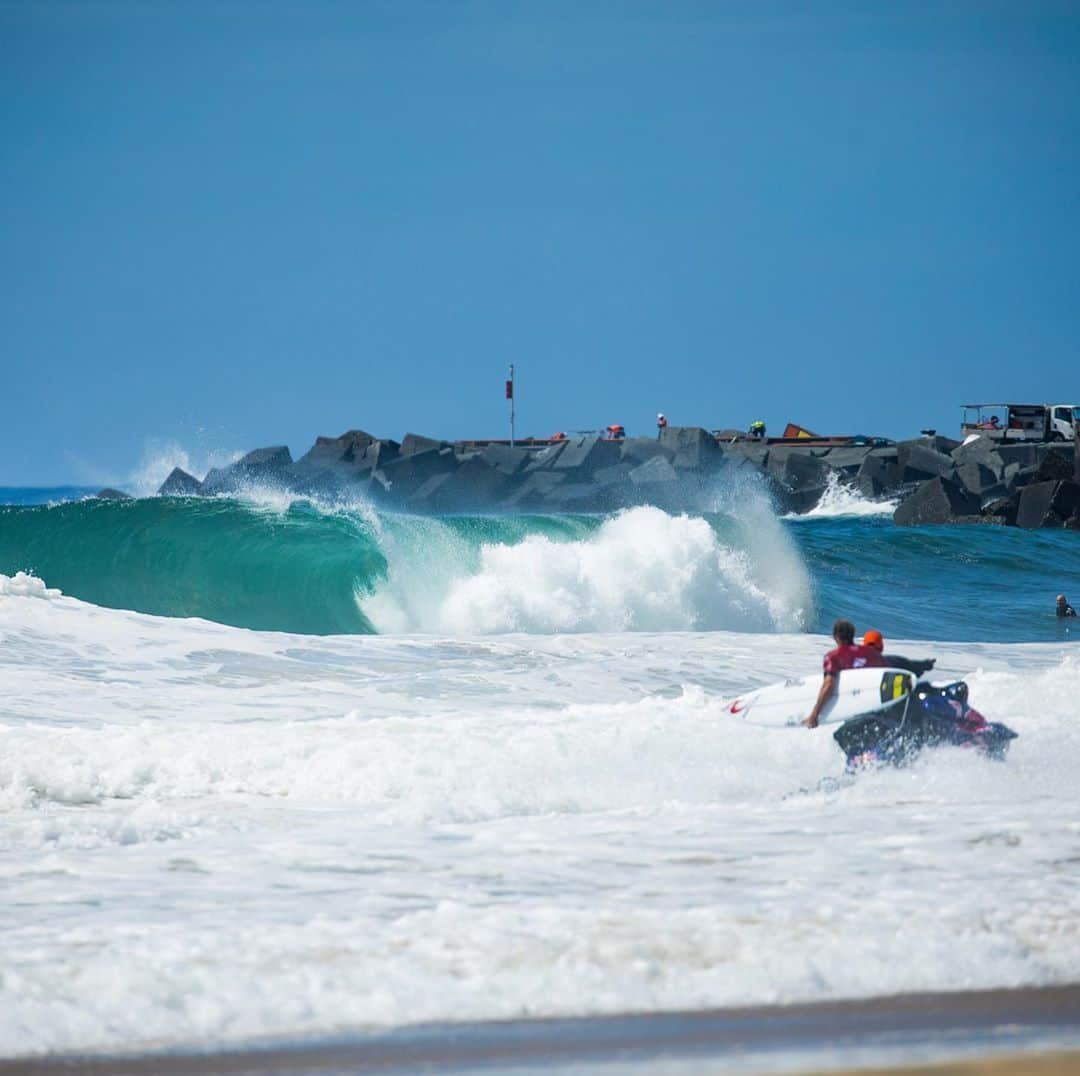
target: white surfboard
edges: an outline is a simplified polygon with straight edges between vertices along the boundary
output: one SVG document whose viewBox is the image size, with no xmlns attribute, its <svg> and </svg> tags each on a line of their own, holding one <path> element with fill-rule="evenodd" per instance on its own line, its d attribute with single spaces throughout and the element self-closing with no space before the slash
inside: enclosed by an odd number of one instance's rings
<svg viewBox="0 0 1080 1076">
<path fill-rule="evenodd" d="M 819 725 L 837 724 L 880 707 L 911 692 L 916 678 L 905 670 L 886 668 L 863 668 L 843 671 L 838 674 L 836 689 L 819 717 Z M 727 713 L 748 724 L 779 728 L 797 726 L 808 716 L 817 698 L 823 678 L 821 672 L 803 678 L 769 686 L 741 695 L 727 705 Z"/>
</svg>

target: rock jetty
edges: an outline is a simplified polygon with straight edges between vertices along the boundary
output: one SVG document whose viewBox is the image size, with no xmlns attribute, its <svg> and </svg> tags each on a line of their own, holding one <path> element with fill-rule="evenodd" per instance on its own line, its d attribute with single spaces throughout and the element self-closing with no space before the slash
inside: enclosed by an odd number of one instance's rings
<svg viewBox="0 0 1080 1076">
<path fill-rule="evenodd" d="M 543 442 L 449 442 L 409 432 L 400 442 L 353 429 L 335 437 L 319 437 L 308 452 L 295 461 L 286 445 L 256 449 L 227 467 L 212 469 L 202 480 L 175 468 L 158 492 L 165 496 L 222 495 L 267 485 L 299 495 L 333 499 L 363 496 L 387 508 L 420 513 L 488 512 L 604 512 L 648 503 L 670 510 L 703 510 L 715 505 L 717 492 L 733 479 L 756 481 L 770 494 L 779 511 L 802 513 L 814 508 L 828 489 L 844 485 L 871 499 L 901 499 L 894 518 L 898 525 L 973 523 L 1027 527 L 1059 526 L 1080 529 L 1080 455 L 1072 445 L 998 443 L 982 437 L 963 443 L 934 435 L 896 443 L 862 438 L 859 443 L 769 442 L 719 435 L 701 428 L 668 426 L 658 437 L 612 440 L 590 435 Z"/>
</svg>

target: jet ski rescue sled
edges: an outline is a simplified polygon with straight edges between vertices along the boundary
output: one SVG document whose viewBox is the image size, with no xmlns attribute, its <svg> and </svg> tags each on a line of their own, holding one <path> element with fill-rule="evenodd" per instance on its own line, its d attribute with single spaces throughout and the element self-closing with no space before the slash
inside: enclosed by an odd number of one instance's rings
<svg viewBox="0 0 1080 1076">
<path fill-rule="evenodd" d="M 847 757 L 849 770 L 872 764 L 905 765 L 926 747 L 957 746 L 972 749 L 990 758 L 1003 759 L 1017 733 L 1001 723 L 989 722 L 976 710 L 968 705 L 968 686 L 962 681 L 939 687 L 926 683 L 918 683 L 911 693 L 872 712 L 850 719 L 834 732 L 834 738 Z"/>
</svg>

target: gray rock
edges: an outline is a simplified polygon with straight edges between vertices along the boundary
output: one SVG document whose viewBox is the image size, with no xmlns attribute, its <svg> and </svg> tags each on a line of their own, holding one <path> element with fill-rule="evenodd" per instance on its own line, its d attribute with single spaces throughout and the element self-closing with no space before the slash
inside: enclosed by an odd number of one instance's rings
<svg viewBox="0 0 1080 1076">
<path fill-rule="evenodd" d="M 662 456 L 658 456 L 634 469 L 629 476 L 631 482 L 637 486 L 658 483 L 678 482 L 679 476 L 672 463 Z"/>
<path fill-rule="evenodd" d="M 129 501 L 134 499 L 130 494 L 112 487 L 106 487 L 94 495 L 96 499 L 120 501 Z"/>
<path fill-rule="evenodd" d="M 658 456 L 662 456 L 670 460 L 675 454 L 673 449 L 661 443 L 659 438 L 631 438 L 622 442 L 620 453 L 621 459 L 632 466 L 637 466 Z"/>
<path fill-rule="evenodd" d="M 900 485 L 898 454 L 895 448 L 874 449 L 867 453 L 856 476 L 856 486 L 863 495 L 872 499 L 880 497 L 897 489 Z"/>
<path fill-rule="evenodd" d="M 704 471 L 718 466 L 724 455 L 714 436 L 707 430 L 695 427 L 680 427 L 668 426 L 661 432 L 660 444 L 673 452 L 671 463 L 677 471 Z"/>
<path fill-rule="evenodd" d="M 997 445 L 996 450 L 1006 466 L 1011 463 L 1019 464 L 1020 469 L 1037 466 L 1038 462 L 1035 445 L 1028 443 L 1002 443 Z"/>
<path fill-rule="evenodd" d="M 350 430 L 337 437 L 319 436 L 310 450 L 296 462 L 298 466 L 318 468 L 328 466 L 335 467 L 341 464 L 352 464 L 364 457 L 368 447 L 377 440 L 373 436 L 362 430 Z"/>
<path fill-rule="evenodd" d="M 1072 517 L 1080 512 L 1080 484 L 1070 480 L 1061 481 L 1047 481 L 1030 484 L 1020 493 L 1015 525 L 1022 528 L 1031 529 L 1046 527 L 1061 527 Z"/>
<path fill-rule="evenodd" d="M 447 442 L 412 433 L 407 433 L 401 442 L 400 455 L 405 456 L 411 455 L 432 450 L 437 450 L 448 446 Z"/>
<path fill-rule="evenodd" d="M 575 480 L 580 480 L 597 470 L 617 464 L 620 458 L 621 444 L 617 441 L 602 440 L 595 437 L 585 437 L 574 441 L 570 441 L 552 465 L 555 470 L 572 470 L 576 472 Z"/>
<path fill-rule="evenodd" d="M 480 455 L 487 465 L 504 476 L 514 476 L 523 470 L 526 466 L 537 454 L 534 450 L 498 444 L 490 444 L 482 451 Z"/>
<path fill-rule="evenodd" d="M 926 439 L 901 442 L 896 446 L 900 481 L 904 483 L 925 480 L 933 477 L 952 478 L 956 465 L 951 455 L 938 451 L 927 442 L 944 439 Z"/>
<path fill-rule="evenodd" d="M 447 474 L 457 469 L 457 462 L 452 449 L 429 449 L 401 455 L 378 469 L 378 473 L 391 499 L 402 503 L 419 490 L 423 484 L 436 475 Z"/>
<path fill-rule="evenodd" d="M 287 446 L 273 446 L 254 450 L 225 468 L 211 470 L 205 477 L 202 484 L 202 493 L 234 492 L 248 483 L 267 483 L 289 486 L 292 475 L 292 457 Z"/>
<path fill-rule="evenodd" d="M 825 463 L 832 468 L 848 475 L 854 475 L 858 473 L 870 450 L 867 446 L 842 446 L 826 450 L 822 457 Z"/>
<path fill-rule="evenodd" d="M 528 472 L 551 469 L 557 461 L 570 442 L 566 440 L 557 442 L 541 450 L 533 456 L 526 466 Z"/>
<path fill-rule="evenodd" d="M 957 483 L 939 477 L 935 477 L 921 484 L 914 493 L 903 501 L 894 513 L 894 523 L 900 526 L 910 526 L 964 522 L 979 519 L 980 501 Z"/>
<path fill-rule="evenodd" d="M 175 467 L 169 474 L 162 484 L 158 491 L 158 496 L 195 496 L 201 492 L 202 485 L 199 480 L 179 467 Z"/>
<path fill-rule="evenodd" d="M 1051 481 L 1073 480 L 1075 472 L 1075 465 L 1072 455 L 1071 446 L 1065 448 L 1045 446 L 1040 445 L 1036 451 L 1039 462 L 1031 481 L 1035 483 Z"/>
</svg>

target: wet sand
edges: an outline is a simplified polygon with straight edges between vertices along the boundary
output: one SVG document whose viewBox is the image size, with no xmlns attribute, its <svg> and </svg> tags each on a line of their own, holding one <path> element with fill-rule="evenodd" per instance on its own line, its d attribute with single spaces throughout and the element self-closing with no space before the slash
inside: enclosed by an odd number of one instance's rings
<svg viewBox="0 0 1080 1076">
<path fill-rule="evenodd" d="M 129 1076 L 147 1072 L 163 1076 L 236 1076 L 259 1073 L 295 1076 L 329 1076 L 340 1073 L 492 1072 L 599 1073 L 827 1072 L 856 1071 L 865 1076 L 880 1072 L 966 1076 L 976 1073 L 1048 1076 L 1080 1072 L 1080 987 L 1080 983 L 1056 987 L 913 995 L 813 1004 L 412 1027 L 388 1032 L 257 1047 L 101 1055 L 61 1055 L 0 1061 L 0 1075 L 51 1076 L 73 1072 L 89 1076 Z"/>
</svg>

